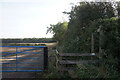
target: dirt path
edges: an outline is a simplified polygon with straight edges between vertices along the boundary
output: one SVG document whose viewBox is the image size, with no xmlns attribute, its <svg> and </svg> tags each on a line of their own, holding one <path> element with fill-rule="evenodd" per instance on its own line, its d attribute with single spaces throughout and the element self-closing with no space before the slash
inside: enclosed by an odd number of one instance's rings
<svg viewBox="0 0 120 80">
<path fill-rule="evenodd" d="M 19 63 L 21 64 L 17 64 L 17 67 L 20 67 L 18 68 L 17 69 L 17 70 L 37 70 L 43 70 L 43 58 L 43 54 L 26 54 L 22 55 L 23 57 L 21 58 L 29 58 L 27 59 L 18 59 L 18 61 L 17 61 Z M 3 72 L 2 74 L 2 78 L 38 78 L 38 75 L 36 73 L 38 72 Z M 16 67 L 16 66 L 16 64 L 15 65 L 14 62 L 15 64 L 16 62 L 16 61 L 17 60 L 7 60 L 2 62 L 6 63 L 14 63 L 10 64 L 2 64 L 2 67 Z M 15 68 L 4 68 L 1 70 L 16 70 Z M 31 67 L 29 68 L 24 68 L 26 67 Z M 41 51 L 40 53 L 42 53 Z M 40 68 L 41 66 L 42 68 Z"/>
</svg>

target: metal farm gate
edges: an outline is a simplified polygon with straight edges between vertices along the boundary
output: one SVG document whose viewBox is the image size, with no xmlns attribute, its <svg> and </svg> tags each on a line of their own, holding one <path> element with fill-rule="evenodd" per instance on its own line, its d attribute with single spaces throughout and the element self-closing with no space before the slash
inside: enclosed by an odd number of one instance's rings
<svg viewBox="0 0 120 80">
<path fill-rule="evenodd" d="M 2 66 L 0 66 L 0 68 L 2 68 L 0 72 L 28 72 L 39 71 L 43 71 L 47 69 L 48 67 L 48 52 L 47 47 L 43 46 L 0 46 L 2 49 L 2 51 L 0 53 L 1 54 L 0 59 L 0 64 L 2 64 Z"/>
</svg>

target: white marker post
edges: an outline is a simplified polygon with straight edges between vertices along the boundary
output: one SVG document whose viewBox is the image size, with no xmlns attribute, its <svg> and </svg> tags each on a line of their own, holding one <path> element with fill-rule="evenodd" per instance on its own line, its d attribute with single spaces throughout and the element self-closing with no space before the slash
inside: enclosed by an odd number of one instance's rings
<svg viewBox="0 0 120 80">
<path fill-rule="evenodd" d="M 94 53 L 90 54 L 94 56 L 96 54 Z"/>
</svg>

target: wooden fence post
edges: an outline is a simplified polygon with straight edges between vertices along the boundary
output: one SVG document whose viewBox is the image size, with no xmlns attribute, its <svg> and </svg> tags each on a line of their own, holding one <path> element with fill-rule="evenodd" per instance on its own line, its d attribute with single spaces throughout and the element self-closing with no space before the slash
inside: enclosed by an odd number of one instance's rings
<svg viewBox="0 0 120 80">
<path fill-rule="evenodd" d="M 92 32 L 91 39 L 91 52 L 94 52 L 94 37 Z"/>
<path fill-rule="evenodd" d="M 102 26 L 100 26 L 99 37 L 99 58 L 102 59 L 102 64 L 101 62 L 100 67 L 101 75 L 105 76 L 103 75 L 105 75 L 104 71 L 105 73 L 104 69 L 104 65 L 103 56 L 102 46 L 101 48 L 102 44 L 103 39 L 102 41 L 103 31 L 101 29 Z"/>
<path fill-rule="evenodd" d="M 94 37 L 92 32 L 91 39 L 91 53 L 94 53 Z M 93 61 L 94 57 L 94 56 L 92 56 L 91 58 Z"/>
</svg>

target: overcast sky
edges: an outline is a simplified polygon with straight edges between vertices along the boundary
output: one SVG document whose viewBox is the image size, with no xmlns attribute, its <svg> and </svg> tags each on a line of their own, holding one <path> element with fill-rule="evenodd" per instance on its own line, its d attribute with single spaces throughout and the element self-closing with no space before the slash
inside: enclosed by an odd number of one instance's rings
<svg viewBox="0 0 120 80">
<path fill-rule="evenodd" d="M 52 37 L 52 35 L 50 34 L 46 35 L 47 27 L 51 24 L 55 24 L 60 21 L 67 21 L 67 15 L 66 15 L 61 12 L 66 11 L 70 11 L 71 6 L 70 3 L 75 3 L 79 0 L 0 0 L 0 38 L 33 38 L 33 37 L 37 38 L 46 37 Z"/>
<path fill-rule="evenodd" d="M 68 16 L 62 13 L 64 11 L 70 11 L 72 5 L 70 5 L 70 3 L 74 3 L 75 4 L 79 1 L 86 1 L 84 0 L 0 0 L 0 38 L 31 38 L 36 37 L 34 38 L 48 37 L 52 37 L 51 33 L 46 35 L 47 27 L 49 27 L 50 24 L 56 24 L 58 22 L 66 21 L 68 20 Z M 97 1 L 101 1 L 100 0 L 97 0 Z M 102 1 L 104 1 L 105 0 L 101 0 Z M 87 0 L 90 1 L 92 0 Z"/>
</svg>

